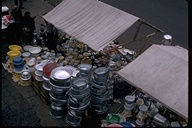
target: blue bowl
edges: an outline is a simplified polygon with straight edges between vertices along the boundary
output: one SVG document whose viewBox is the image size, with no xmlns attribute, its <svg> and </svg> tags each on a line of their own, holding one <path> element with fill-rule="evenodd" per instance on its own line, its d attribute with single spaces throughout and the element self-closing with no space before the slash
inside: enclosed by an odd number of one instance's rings
<svg viewBox="0 0 192 128">
<path fill-rule="evenodd" d="M 131 123 L 127 122 L 121 122 L 120 125 L 122 125 L 124 127 L 133 127 Z"/>
<path fill-rule="evenodd" d="M 13 64 L 16 65 L 20 65 L 23 61 L 21 57 L 15 57 L 13 60 Z"/>
</svg>

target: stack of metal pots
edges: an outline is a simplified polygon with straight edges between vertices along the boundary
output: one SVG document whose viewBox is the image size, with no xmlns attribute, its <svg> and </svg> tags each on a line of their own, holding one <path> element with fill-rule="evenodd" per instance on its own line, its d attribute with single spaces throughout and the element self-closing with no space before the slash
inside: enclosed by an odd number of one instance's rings
<svg viewBox="0 0 192 128">
<path fill-rule="evenodd" d="M 118 98 L 122 97 L 125 91 L 125 85 L 124 87 L 125 82 L 120 76 L 116 75 L 114 78 L 114 98 Z"/>
<path fill-rule="evenodd" d="M 67 101 L 69 97 L 69 90 L 71 86 L 71 74 L 72 74 L 71 70 L 68 70 L 68 69 L 61 66 L 62 67 L 58 67 L 52 70 L 50 75 L 49 82 L 51 86 L 51 89 L 49 94 L 51 103 L 51 108 L 50 113 L 53 117 L 57 118 L 61 118 L 66 114 L 67 110 Z"/>
<path fill-rule="evenodd" d="M 102 115 L 103 114 L 106 112 L 107 112 L 108 108 L 109 89 L 108 90 L 109 80 L 108 78 L 109 72 L 108 68 L 104 67 L 100 67 L 96 69 L 95 68 L 93 76 L 91 80 L 90 88 L 91 92 L 91 106 L 94 108 L 98 115 Z"/>
<path fill-rule="evenodd" d="M 69 125 L 74 127 L 79 126 L 80 126 L 80 122 L 82 117 L 82 115 L 85 109 L 90 106 L 90 95 L 89 82 L 87 78 L 88 77 L 78 77 L 73 80 L 71 90 L 70 88 L 69 98 L 67 102 L 68 112 L 67 111 L 66 121 Z"/>
</svg>

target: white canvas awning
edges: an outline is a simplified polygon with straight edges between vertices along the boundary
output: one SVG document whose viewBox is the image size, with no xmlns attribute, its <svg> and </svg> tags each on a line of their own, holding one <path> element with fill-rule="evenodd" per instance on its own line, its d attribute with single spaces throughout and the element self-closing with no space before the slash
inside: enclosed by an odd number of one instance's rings
<svg viewBox="0 0 192 128">
<path fill-rule="evenodd" d="M 52 24 L 58 29 L 66 33 L 75 39 L 86 44 L 91 48 L 96 51 L 97 51 L 101 50 L 120 35 L 135 23 L 139 18 L 123 11 L 104 3 L 97 0 L 63 0 L 61 3 L 48 13 L 42 17 L 46 20 L 46 21 Z"/>
<path fill-rule="evenodd" d="M 186 119 L 188 119 L 188 50 L 185 49 L 178 46 L 171 46 L 155 45 L 150 46 L 146 51 L 133 61 L 125 67 L 119 71 L 118 70 L 118 75 L 119 75 L 125 80 L 132 85 L 140 89 L 144 92 L 150 95 L 155 99 L 160 102 L 168 108 L 174 112 L 175 112 Z"/>
</svg>

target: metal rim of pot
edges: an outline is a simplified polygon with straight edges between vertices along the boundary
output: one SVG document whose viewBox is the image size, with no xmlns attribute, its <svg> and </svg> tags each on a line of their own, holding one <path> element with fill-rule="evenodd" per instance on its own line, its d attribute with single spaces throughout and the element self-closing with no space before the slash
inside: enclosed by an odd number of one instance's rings
<svg viewBox="0 0 192 128">
<path fill-rule="evenodd" d="M 68 111 L 70 111 L 71 113 L 71 111 L 76 114 L 77 117 L 82 117 L 82 115 L 84 112 L 84 110 L 78 110 L 68 109 Z"/>
<path fill-rule="evenodd" d="M 42 85 L 43 89 L 47 90 L 45 91 L 50 91 L 51 90 L 51 86 L 48 81 L 44 81 Z"/>
<path fill-rule="evenodd" d="M 103 86 L 107 84 L 108 86 L 109 84 L 109 78 L 107 77 L 99 79 L 95 79 L 95 76 L 93 76 L 90 78 L 90 82 L 92 82 L 96 83 L 101 86 Z"/>
<path fill-rule="evenodd" d="M 91 93 L 94 93 L 94 95 L 101 95 L 106 94 L 104 93 L 109 90 L 106 88 L 105 90 L 104 88 L 102 89 L 95 88 L 95 86 L 90 86 L 90 89 Z"/>
<path fill-rule="evenodd" d="M 61 100 L 56 98 L 51 95 L 51 93 L 49 93 L 49 96 L 52 103 L 58 103 L 58 105 L 62 105 L 68 102 L 66 101 L 68 100 Z"/>
<path fill-rule="evenodd" d="M 100 89 L 104 89 L 108 88 L 108 86 L 107 82 L 99 83 L 93 80 L 90 82 L 90 85 L 95 87 L 96 88 Z"/>
<path fill-rule="evenodd" d="M 108 68 L 104 67 L 100 67 L 94 70 L 94 76 L 100 77 L 104 77 L 108 76 L 109 70 Z"/>
<path fill-rule="evenodd" d="M 100 96 L 102 95 L 95 96 L 97 95 L 92 94 L 90 95 L 91 99 L 95 100 L 96 101 L 106 101 L 108 98 L 108 92 L 106 92 L 103 96 L 102 94 L 103 97 Z"/>
<path fill-rule="evenodd" d="M 62 92 L 66 92 L 72 87 L 70 86 L 64 87 L 56 86 L 52 84 L 51 85 L 50 89 L 51 87 L 51 91 L 55 92 L 59 92 L 57 93 Z"/>
<path fill-rule="evenodd" d="M 71 69 L 69 69 L 62 67 L 58 67 L 56 68 L 55 68 L 51 71 L 50 78 L 51 79 L 56 82 L 59 83 L 64 83 L 68 82 L 71 78 L 72 74 L 73 73 Z"/>
<path fill-rule="evenodd" d="M 85 77 L 78 77 L 72 81 L 72 86 L 74 89 L 81 90 L 85 88 L 87 87 L 85 86 L 87 86 L 89 82 L 87 78 Z"/>
<path fill-rule="evenodd" d="M 79 102 L 83 102 L 87 100 L 88 99 L 90 99 L 90 93 L 88 93 L 88 94 L 82 97 L 72 95 L 68 95 L 73 98 L 73 97 Z"/>
<path fill-rule="evenodd" d="M 69 80 L 63 81 L 57 81 L 57 80 L 50 76 L 49 79 L 50 83 L 51 83 L 58 86 L 64 86 L 70 83 L 72 79 L 72 78 L 67 79 Z"/>
<path fill-rule="evenodd" d="M 78 102 L 76 98 L 72 97 L 69 97 L 68 101 L 67 102 L 67 106 L 71 109 L 78 110 L 82 110 L 86 108 L 86 107 L 90 105 L 90 101 L 89 98 L 86 102 L 80 103 Z M 76 99 L 76 101 L 73 100 Z"/>
<path fill-rule="evenodd" d="M 60 88 L 68 90 L 71 86 L 71 81 L 67 82 L 69 83 L 56 84 L 52 83 L 51 80 L 51 78 L 49 82 L 50 84 L 50 85 L 56 88 Z"/>
<path fill-rule="evenodd" d="M 73 88 L 72 86 L 69 94 L 70 95 L 76 97 L 79 99 L 81 99 L 88 96 L 90 94 L 90 90 L 91 89 L 87 88 L 83 91 L 80 91 L 78 92 L 73 89 Z"/>
<path fill-rule="evenodd" d="M 65 119 L 65 120 L 67 123 L 68 124 L 71 126 L 76 127 L 80 126 L 81 117 L 78 121 L 78 118 L 74 118 L 71 114 L 70 115 L 68 111 L 66 118 Z M 77 119 L 77 121 L 75 122 L 72 120 Z M 70 121 L 70 119 L 71 119 L 71 120 Z"/>
<path fill-rule="evenodd" d="M 79 69 L 81 73 L 90 74 L 92 67 L 92 65 L 90 64 L 86 64 L 82 63 L 84 64 L 80 64 L 78 65 L 78 69 Z"/>
</svg>

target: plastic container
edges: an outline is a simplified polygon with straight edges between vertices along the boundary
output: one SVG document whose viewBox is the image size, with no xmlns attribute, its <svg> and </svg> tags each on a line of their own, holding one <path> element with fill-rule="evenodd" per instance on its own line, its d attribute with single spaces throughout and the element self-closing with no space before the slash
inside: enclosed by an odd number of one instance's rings
<svg viewBox="0 0 192 128">
<path fill-rule="evenodd" d="M 109 124 L 118 124 L 120 121 L 120 116 L 116 114 L 112 113 L 113 114 L 108 114 L 106 119 Z"/>
</svg>

